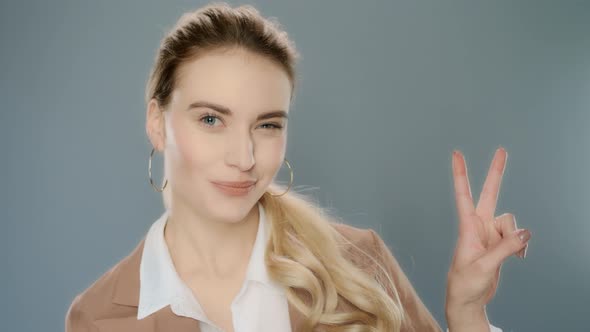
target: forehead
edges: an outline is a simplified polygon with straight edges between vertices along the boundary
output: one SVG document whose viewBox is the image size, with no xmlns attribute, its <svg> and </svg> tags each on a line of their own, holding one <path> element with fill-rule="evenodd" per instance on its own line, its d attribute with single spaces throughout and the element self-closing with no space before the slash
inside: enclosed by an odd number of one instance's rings
<svg viewBox="0 0 590 332">
<path fill-rule="evenodd" d="M 270 109 L 282 109 L 288 112 L 291 90 L 291 83 L 287 74 L 281 66 L 266 58 L 244 50 L 237 49 L 223 52 L 209 52 L 202 55 L 181 65 L 177 70 L 176 84 L 172 97 L 172 102 L 184 108 L 194 101 L 206 101 L 220 104 L 238 112 L 254 112 L 258 113 Z"/>
</svg>

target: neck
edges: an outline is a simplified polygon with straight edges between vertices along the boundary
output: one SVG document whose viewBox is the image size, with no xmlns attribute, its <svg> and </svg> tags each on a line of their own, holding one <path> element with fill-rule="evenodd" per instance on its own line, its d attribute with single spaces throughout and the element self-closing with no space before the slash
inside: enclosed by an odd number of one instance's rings
<svg viewBox="0 0 590 332">
<path fill-rule="evenodd" d="M 184 281 L 198 279 L 217 280 L 243 278 L 255 240 L 258 228 L 259 216 L 258 205 L 254 206 L 244 219 L 238 222 L 226 222 L 208 219 L 194 213 L 180 209 L 171 209 L 168 218 L 164 232 L 164 236 L 173 262 L 178 273 Z"/>
</svg>

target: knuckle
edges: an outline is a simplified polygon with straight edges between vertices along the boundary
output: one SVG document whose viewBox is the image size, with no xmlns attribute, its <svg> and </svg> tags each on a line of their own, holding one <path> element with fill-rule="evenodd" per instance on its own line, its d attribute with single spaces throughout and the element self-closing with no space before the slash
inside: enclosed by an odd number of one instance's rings
<svg viewBox="0 0 590 332">
<path fill-rule="evenodd" d="M 514 214 L 510 213 L 507 213 L 503 214 L 503 219 L 508 220 L 515 220 L 515 218 Z"/>
<path fill-rule="evenodd" d="M 511 226 L 516 226 L 516 219 L 513 213 L 506 213 L 497 218 L 500 225 Z"/>
</svg>

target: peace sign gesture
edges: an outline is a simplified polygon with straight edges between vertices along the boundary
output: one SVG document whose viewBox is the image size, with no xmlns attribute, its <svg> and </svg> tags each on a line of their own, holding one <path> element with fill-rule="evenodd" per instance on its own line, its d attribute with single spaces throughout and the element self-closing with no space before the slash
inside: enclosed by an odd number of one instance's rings
<svg viewBox="0 0 590 332">
<path fill-rule="evenodd" d="M 452 162 L 454 186 L 459 222 L 459 234 L 448 276 L 446 306 L 447 319 L 451 327 L 453 319 L 456 325 L 464 325 L 469 320 L 473 326 L 484 326 L 476 324 L 476 320 L 485 320 L 487 327 L 487 319 L 485 313 L 485 306 L 493 297 L 497 288 L 502 263 L 505 259 L 514 254 L 524 259 L 531 234 L 527 229 L 517 230 L 516 223 L 513 215 L 508 213 L 494 217 L 501 180 L 504 172 L 507 156 L 507 152 L 502 148 L 498 148 L 495 154 L 482 190 L 477 206 L 473 204 L 465 161 L 462 154 L 458 151 L 453 152 Z"/>
</svg>

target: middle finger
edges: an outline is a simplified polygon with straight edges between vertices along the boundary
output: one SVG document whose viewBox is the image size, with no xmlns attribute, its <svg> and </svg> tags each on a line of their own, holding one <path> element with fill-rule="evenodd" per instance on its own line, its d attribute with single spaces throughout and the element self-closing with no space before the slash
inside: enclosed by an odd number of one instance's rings
<svg viewBox="0 0 590 332">
<path fill-rule="evenodd" d="M 501 147 L 497 149 L 493 159 L 486 179 L 483 186 L 476 209 L 476 213 L 485 221 L 492 220 L 495 212 L 499 190 L 506 164 L 507 154 L 505 150 Z"/>
</svg>

